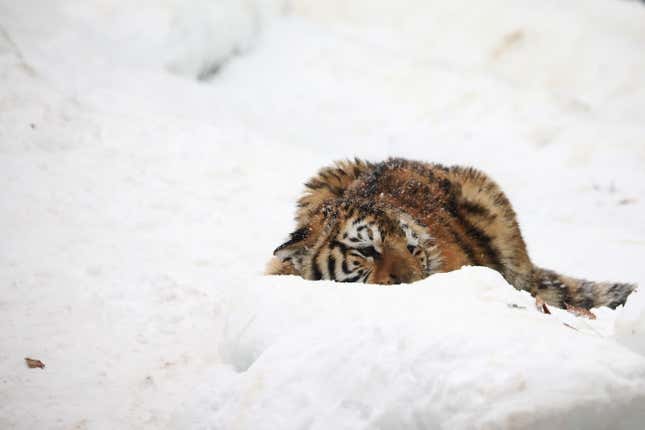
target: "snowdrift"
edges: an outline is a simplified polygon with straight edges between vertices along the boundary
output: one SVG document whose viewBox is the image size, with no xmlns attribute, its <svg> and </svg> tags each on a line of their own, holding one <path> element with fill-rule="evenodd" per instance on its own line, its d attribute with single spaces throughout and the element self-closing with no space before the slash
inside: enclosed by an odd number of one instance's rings
<svg viewBox="0 0 645 430">
<path fill-rule="evenodd" d="M 645 414 L 645 359 L 599 333 L 604 329 L 594 321 L 576 319 L 557 309 L 552 315 L 539 314 L 529 293 L 516 291 L 494 271 L 474 267 L 447 274 L 439 274 L 409 286 L 348 286 L 327 282 L 308 283 L 296 278 L 276 277 L 259 279 L 232 302 L 237 322 L 230 321 L 221 346 L 224 358 L 239 372 L 229 378 L 226 390 L 219 374 L 206 379 L 199 390 L 200 403 L 186 406 L 191 413 L 177 420 L 177 428 L 237 428 L 260 429 L 287 428 L 338 429 L 513 428 L 611 428 L 618 422 L 623 429 L 639 429 Z"/>
</svg>

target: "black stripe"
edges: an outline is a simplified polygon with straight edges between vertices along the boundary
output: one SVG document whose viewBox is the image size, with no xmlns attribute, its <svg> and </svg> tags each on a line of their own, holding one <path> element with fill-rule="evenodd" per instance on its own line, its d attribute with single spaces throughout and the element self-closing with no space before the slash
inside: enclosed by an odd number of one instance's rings
<svg viewBox="0 0 645 430">
<path fill-rule="evenodd" d="M 347 275 L 352 273 L 349 269 L 347 265 L 347 261 L 344 259 L 343 259 L 341 267 L 343 274 L 345 274 Z"/>
<path fill-rule="evenodd" d="M 557 280 L 557 288 L 552 288 L 552 291 L 559 291 L 561 294 L 560 298 L 561 300 L 561 304 L 560 302 L 559 307 L 564 307 L 564 303 L 571 304 L 573 304 L 573 298 L 571 294 L 571 289 L 570 291 L 569 286 L 563 283 L 558 279 Z"/>
<path fill-rule="evenodd" d="M 370 275 L 371 275 L 372 271 L 368 271 L 364 273 L 363 272 L 359 272 L 360 276 L 360 278 L 358 278 L 362 280 L 362 282 L 366 282 Z"/>
<path fill-rule="evenodd" d="M 344 189 L 316 179 L 305 183 L 306 187 L 312 190 L 316 190 L 324 188 L 328 189 L 331 193 L 339 196 L 343 194 Z"/>
<path fill-rule="evenodd" d="M 341 252 L 345 253 L 348 249 L 348 247 L 344 244 L 338 241 L 334 240 L 331 244 L 331 248 L 333 249 L 337 247 L 340 248 Z"/>
<path fill-rule="evenodd" d="M 448 225 L 446 225 L 449 232 L 452 236 L 455 243 L 459 246 L 469 259 L 469 263 L 476 265 L 481 265 L 481 263 L 475 254 L 472 247 L 464 241 L 462 237 Z"/>
<path fill-rule="evenodd" d="M 334 186 L 330 184 L 324 184 L 327 189 L 333 194 L 340 196 L 343 194 L 344 190 L 341 188 Z"/>
<path fill-rule="evenodd" d="M 367 246 L 360 248 L 356 249 L 356 252 L 357 251 L 365 257 L 369 257 L 378 258 L 380 257 L 380 253 L 373 247 L 375 246 Z"/>
<path fill-rule="evenodd" d="M 439 185 L 442 190 L 446 192 L 446 194 L 451 194 L 452 192 L 452 188 L 453 184 L 448 179 L 444 178 L 439 181 Z"/>
<path fill-rule="evenodd" d="M 463 238 L 453 229 L 448 221 L 443 217 L 439 214 L 439 221 L 446 229 L 451 236 L 456 245 L 458 246 L 467 257 L 470 264 L 481 265 L 476 257 L 474 252 L 471 246 L 465 242 Z"/>
<path fill-rule="evenodd" d="M 339 183 L 343 181 L 342 180 L 341 177 L 337 174 L 337 170 L 335 171 L 329 171 L 329 175 L 333 176 Z"/>
<path fill-rule="evenodd" d="M 335 271 L 336 261 L 334 256 L 330 255 L 327 262 L 329 275 L 331 280 L 335 280 L 336 279 L 335 275 Z"/>
<path fill-rule="evenodd" d="M 459 246 L 464 254 L 468 257 L 469 263 L 480 265 L 471 246 L 465 242 L 463 238 L 454 230 L 448 221 L 441 216 L 439 216 L 439 220 L 446 228 L 452 237 L 453 241 Z M 449 195 L 447 200 L 443 205 L 451 217 L 451 219 L 458 219 L 456 200 L 453 195 Z M 449 181 L 444 179 L 443 181 L 439 181 L 439 186 L 443 188 L 443 191 L 450 191 L 451 186 Z"/>
<path fill-rule="evenodd" d="M 331 248 L 333 249 L 337 247 L 340 248 L 341 252 L 345 253 L 346 251 L 347 253 L 348 248 L 346 245 L 338 241 L 334 240 L 331 244 Z"/>
<path fill-rule="evenodd" d="M 466 234 L 470 237 L 474 238 L 480 248 L 486 256 L 488 261 L 486 265 L 503 274 L 503 267 L 500 261 L 498 252 L 491 244 L 491 238 L 482 231 L 465 220 L 462 220 L 465 228 Z"/>
<path fill-rule="evenodd" d="M 469 201 L 462 201 L 461 204 L 461 208 L 467 212 L 474 215 L 478 215 L 487 217 L 491 214 L 488 209 L 477 203 Z"/>
<path fill-rule="evenodd" d="M 289 240 L 278 247 L 274 250 L 274 254 L 279 251 L 288 247 L 294 244 L 304 240 L 308 237 L 310 233 L 310 229 L 307 227 L 303 227 L 291 233 Z"/>
<path fill-rule="evenodd" d="M 458 206 L 456 201 L 453 197 L 447 204 L 448 210 L 454 217 L 463 226 L 466 236 L 473 239 L 476 243 L 478 248 L 482 251 L 486 258 L 486 262 L 481 261 L 478 255 L 470 248 L 472 255 L 473 262 L 479 265 L 485 265 L 503 274 L 503 267 L 500 261 L 499 252 L 491 245 L 492 239 L 484 231 L 474 226 L 463 214 L 463 204 Z M 471 204 L 469 206 L 471 210 L 478 205 Z"/>
<path fill-rule="evenodd" d="M 313 277 L 314 280 L 321 280 L 322 278 L 322 273 L 318 265 L 318 264 L 317 260 L 320 252 L 320 248 L 314 255 L 312 259 L 312 263 Z"/>
</svg>

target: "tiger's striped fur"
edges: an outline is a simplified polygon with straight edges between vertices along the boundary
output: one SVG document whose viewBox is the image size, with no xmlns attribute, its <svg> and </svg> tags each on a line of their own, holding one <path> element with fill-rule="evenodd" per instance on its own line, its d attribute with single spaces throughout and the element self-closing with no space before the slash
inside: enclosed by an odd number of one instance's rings
<svg viewBox="0 0 645 430">
<path fill-rule="evenodd" d="M 636 285 L 620 283 L 599 283 L 567 277 L 535 266 L 530 260 L 512 206 L 497 184 L 484 174 L 472 168 L 394 159 L 375 164 L 356 159 L 352 161 L 342 161 L 323 169 L 306 184 L 306 191 L 299 200 L 296 216 L 298 227 L 289 240 L 276 249 L 267 269 L 267 274 L 294 274 L 310 280 L 328 279 L 344 282 L 361 282 L 382 284 L 409 283 L 426 277 L 434 273 L 455 270 L 465 265 L 483 265 L 498 271 L 514 287 L 540 297 L 551 305 L 562 307 L 566 304 L 587 308 L 602 306 L 614 307 L 623 304 Z"/>
</svg>

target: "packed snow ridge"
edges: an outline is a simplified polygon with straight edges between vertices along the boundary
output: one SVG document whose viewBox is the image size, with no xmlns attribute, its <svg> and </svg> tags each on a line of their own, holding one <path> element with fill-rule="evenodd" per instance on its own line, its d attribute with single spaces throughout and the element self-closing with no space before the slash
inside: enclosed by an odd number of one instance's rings
<svg viewBox="0 0 645 430">
<path fill-rule="evenodd" d="M 371 428 L 388 429 L 417 428 L 610 428 L 617 422 L 624 428 L 637 428 L 645 417 L 645 364 L 643 357 L 606 338 L 601 322 L 581 320 L 555 308 L 552 315 L 537 313 L 534 300 L 526 292 L 518 292 L 490 269 L 470 267 L 452 273 L 435 275 L 412 286 L 341 286 L 327 281 L 312 286 L 294 278 L 268 278 L 260 279 L 237 297 L 236 322 L 223 335 L 222 354 L 237 372 L 224 379 L 211 379 L 199 389 L 200 402 L 192 405 L 177 427 L 270 429 L 277 428 Z M 214 412 L 205 421 L 190 421 L 206 409 Z"/>
</svg>

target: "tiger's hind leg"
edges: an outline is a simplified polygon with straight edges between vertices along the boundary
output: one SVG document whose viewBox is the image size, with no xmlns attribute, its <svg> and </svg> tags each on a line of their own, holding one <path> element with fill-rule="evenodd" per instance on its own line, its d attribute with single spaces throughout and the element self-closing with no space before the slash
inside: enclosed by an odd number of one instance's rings
<svg viewBox="0 0 645 430">
<path fill-rule="evenodd" d="M 449 169 L 449 178 L 457 190 L 456 204 L 458 215 L 462 218 L 472 235 L 485 239 L 481 241 L 488 251 L 488 258 L 484 259 L 483 265 L 498 271 L 515 288 L 530 291 L 532 282 L 533 265 L 530 259 L 511 203 L 498 185 L 484 173 L 472 168 L 455 166 Z"/>
<path fill-rule="evenodd" d="M 462 215 L 469 223 L 489 237 L 491 245 L 497 254 L 494 262 L 488 266 L 500 272 L 509 283 L 518 289 L 528 291 L 534 296 L 538 296 L 550 305 L 562 308 L 571 305 L 588 309 L 593 307 L 606 306 L 613 308 L 624 304 L 627 298 L 636 288 L 635 284 L 623 283 L 595 282 L 565 276 L 550 270 L 539 268 L 531 262 L 512 206 L 497 184 L 481 172 L 471 168 L 456 167 L 449 169 L 453 180 L 462 185 L 457 201 Z"/>
</svg>

